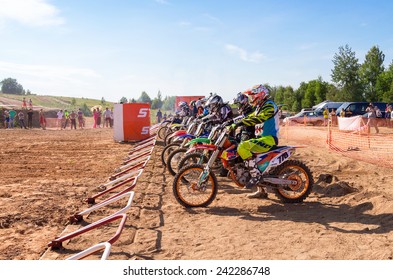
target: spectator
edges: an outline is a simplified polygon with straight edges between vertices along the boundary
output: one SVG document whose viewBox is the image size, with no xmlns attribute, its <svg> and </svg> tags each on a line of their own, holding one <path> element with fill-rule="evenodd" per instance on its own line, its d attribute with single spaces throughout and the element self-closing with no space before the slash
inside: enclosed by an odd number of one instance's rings
<svg viewBox="0 0 393 280">
<path fill-rule="evenodd" d="M 80 129 L 83 129 L 84 125 L 84 119 L 83 112 L 80 107 L 77 114 L 78 116 L 78 124 Z"/>
<path fill-rule="evenodd" d="M 386 104 L 385 115 L 385 122 L 387 127 L 390 127 L 390 120 L 391 116 L 392 106 L 388 104 Z"/>
<path fill-rule="evenodd" d="M 376 117 L 378 118 L 382 118 L 382 113 L 380 109 L 376 106 L 374 108 L 376 113 Z"/>
<path fill-rule="evenodd" d="M 97 124 L 98 128 L 101 128 L 101 119 L 102 115 L 100 110 L 98 107 L 96 112 L 97 114 Z"/>
<path fill-rule="evenodd" d="M 161 123 L 162 115 L 162 111 L 161 113 L 160 108 L 157 112 L 156 116 L 157 118 L 157 123 Z"/>
<path fill-rule="evenodd" d="M 168 113 L 164 112 L 163 118 L 164 122 L 167 118 L 167 114 Z"/>
<path fill-rule="evenodd" d="M 69 113 L 67 109 L 64 110 L 64 115 L 65 121 L 63 129 L 64 128 L 65 130 L 68 124 L 69 118 Z"/>
<path fill-rule="evenodd" d="M 24 114 L 23 110 L 18 113 L 19 124 L 22 130 L 23 126 L 26 130 L 27 128 L 24 121 L 24 116 L 25 118 Z"/>
<path fill-rule="evenodd" d="M 340 112 L 340 117 L 345 117 L 345 110 L 342 108 Z"/>
<path fill-rule="evenodd" d="M 103 114 L 104 119 L 104 123 L 103 128 L 104 126 L 108 128 L 109 127 L 111 127 L 110 123 L 111 121 L 111 112 L 107 106 L 106 109 Z"/>
<path fill-rule="evenodd" d="M 94 107 L 93 112 L 93 117 L 94 123 L 93 124 L 93 128 L 96 128 L 97 126 L 97 118 L 98 114 L 97 116 L 97 111 Z"/>
<path fill-rule="evenodd" d="M 15 110 L 11 109 L 9 112 L 9 123 L 8 127 L 10 128 L 14 128 L 15 122 L 15 118 L 17 114 Z"/>
<path fill-rule="evenodd" d="M 22 104 L 22 109 L 27 109 L 27 104 L 26 99 L 27 98 L 23 97 Z"/>
<path fill-rule="evenodd" d="M 393 127 L 393 109 L 390 105 L 391 109 L 390 107 L 390 127 Z"/>
<path fill-rule="evenodd" d="M 73 127 L 76 131 L 76 121 L 77 115 L 74 110 L 72 110 L 69 116 L 71 123 L 71 131 L 72 129 Z"/>
<path fill-rule="evenodd" d="M 327 107 L 326 106 L 323 112 L 324 121 L 324 125 L 327 126 L 328 122 L 328 118 L 329 112 Z"/>
<path fill-rule="evenodd" d="M 63 118 L 64 114 L 62 109 L 60 109 L 57 113 L 57 125 L 59 129 L 63 129 Z"/>
<path fill-rule="evenodd" d="M 337 124 L 337 118 L 335 109 L 333 108 L 330 113 L 330 117 L 332 126 L 338 125 Z"/>
<path fill-rule="evenodd" d="M 370 129 L 370 127 L 374 127 L 376 131 L 376 133 L 379 133 L 378 124 L 377 126 L 376 112 L 375 108 L 371 102 L 367 108 L 366 107 L 366 111 L 368 114 L 368 120 L 367 125 Z"/>
<path fill-rule="evenodd" d="M 28 128 L 32 129 L 32 123 L 33 115 L 33 111 L 30 107 L 27 113 L 28 117 Z"/>
<path fill-rule="evenodd" d="M 345 116 L 348 117 L 352 117 L 352 112 L 349 107 L 348 107 L 345 113 Z"/>
<path fill-rule="evenodd" d="M 29 102 L 29 108 L 32 109 L 33 109 L 33 104 L 31 99 L 30 97 L 28 104 Z"/>
<path fill-rule="evenodd" d="M 110 112 L 110 126 L 112 129 L 114 122 L 114 116 L 113 109 L 111 109 Z"/>
<path fill-rule="evenodd" d="M 43 130 L 46 130 L 46 120 L 43 109 L 40 109 L 39 113 L 39 117 L 40 125 Z"/>
<path fill-rule="evenodd" d="M 4 125 L 5 129 L 8 129 L 9 125 L 9 112 L 8 110 L 4 110 L 3 117 L 4 115 Z"/>
</svg>

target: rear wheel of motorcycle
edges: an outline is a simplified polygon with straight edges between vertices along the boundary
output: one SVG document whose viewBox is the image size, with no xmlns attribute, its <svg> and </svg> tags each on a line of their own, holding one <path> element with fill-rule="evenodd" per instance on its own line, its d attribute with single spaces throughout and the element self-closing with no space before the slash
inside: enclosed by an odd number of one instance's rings
<svg viewBox="0 0 393 280">
<path fill-rule="evenodd" d="M 171 152 L 179 148 L 181 144 L 177 142 L 176 142 L 169 145 L 165 146 L 161 153 L 161 159 L 163 166 L 166 166 L 167 160 L 168 157 Z"/>
<path fill-rule="evenodd" d="M 172 132 L 167 134 L 166 135 L 164 138 L 164 145 L 168 145 L 171 144 L 172 141 L 174 137 L 170 137 L 172 134 Z"/>
<path fill-rule="evenodd" d="M 197 185 L 200 176 L 204 171 L 204 165 L 197 164 L 193 164 L 180 169 L 174 178 L 173 187 L 173 192 L 176 199 L 181 205 L 188 208 L 193 207 L 205 207 L 211 204 L 214 200 L 217 194 L 218 188 L 217 179 L 213 173 L 209 172 L 207 179 L 206 186 L 204 189 L 199 189 Z"/>
<path fill-rule="evenodd" d="M 167 127 L 170 123 L 168 122 L 166 123 L 164 123 L 159 129 L 157 133 L 158 137 L 162 140 L 166 139 L 165 138 Z"/>
<path fill-rule="evenodd" d="M 281 165 L 276 168 L 273 173 L 279 178 L 283 178 L 296 181 L 296 185 L 291 185 L 279 186 L 275 191 L 276 196 L 284 203 L 299 203 L 303 201 L 311 192 L 313 184 L 314 184 L 312 175 L 310 170 L 305 164 L 300 161 L 296 160 L 288 160 Z"/>
<path fill-rule="evenodd" d="M 167 159 L 167 163 L 166 165 L 170 174 L 174 176 L 175 176 L 178 170 L 177 168 L 179 163 L 181 159 L 187 151 L 187 149 L 185 148 L 180 148 L 173 151 L 168 155 Z"/>
</svg>

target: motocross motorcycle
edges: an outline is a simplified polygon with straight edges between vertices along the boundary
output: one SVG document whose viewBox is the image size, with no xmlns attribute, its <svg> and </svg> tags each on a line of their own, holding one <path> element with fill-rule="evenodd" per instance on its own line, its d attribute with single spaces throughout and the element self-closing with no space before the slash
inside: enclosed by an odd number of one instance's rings
<svg viewBox="0 0 393 280">
<path fill-rule="evenodd" d="M 210 128 L 207 123 L 202 122 L 198 119 L 194 119 L 189 125 L 187 130 L 182 130 L 176 131 L 169 135 L 171 139 L 170 143 L 165 146 L 161 153 L 161 159 L 163 166 L 167 166 L 168 157 L 172 152 L 176 150 L 184 147 L 188 141 L 197 137 L 206 137 Z"/>
<path fill-rule="evenodd" d="M 179 203 L 185 207 L 205 207 L 211 204 L 214 200 L 218 191 L 218 181 L 212 169 L 217 158 L 221 159 L 223 165 L 229 170 L 231 178 L 237 185 L 241 186 L 250 180 L 251 176 L 248 170 L 244 165 L 244 161 L 240 158 L 237 152 L 237 145 L 230 141 L 227 129 L 223 127 L 221 132 L 214 145 L 211 145 L 212 153 L 207 164 L 194 164 L 188 165 L 179 170 L 174 179 L 173 186 L 173 192 L 176 199 Z M 303 201 L 310 194 L 313 184 L 313 177 L 308 167 L 300 161 L 289 159 L 298 147 L 292 146 L 276 146 L 268 152 L 254 155 L 257 159 L 258 168 L 263 175 L 258 184 L 268 189 L 268 191 L 273 191 L 280 200 L 285 203 L 298 203 Z"/>
<path fill-rule="evenodd" d="M 193 146 L 198 143 L 210 143 L 214 138 L 217 134 L 217 130 L 218 126 L 212 126 L 212 122 L 208 122 L 202 123 L 205 129 L 203 133 L 196 133 L 194 137 L 190 137 L 183 141 L 181 145 L 176 149 L 176 148 L 170 152 L 167 158 L 166 166 L 169 172 L 172 176 L 176 175 L 179 165 L 179 163 L 185 155 L 190 150 L 194 152 L 200 151 Z"/>
<path fill-rule="evenodd" d="M 179 161 L 177 168 L 178 171 L 185 166 L 195 163 L 206 164 L 212 153 L 216 149 L 215 145 L 211 145 L 211 143 L 214 143 L 221 131 L 225 126 L 238 121 L 245 117 L 241 115 L 228 121 L 222 125 L 218 125 L 213 128 L 210 135 L 206 138 L 196 138 L 189 141 L 185 146 L 189 148 Z M 254 130 L 251 130 L 244 126 L 240 126 L 237 133 L 233 132 L 233 133 L 229 135 L 229 140 L 235 143 L 239 143 L 240 141 L 244 141 L 255 137 Z M 223 165 L 222 164 L 220 157 L 217 157 L 216 161 L 213 167 L 214 170 L 222 170 Z"/>
</svg>

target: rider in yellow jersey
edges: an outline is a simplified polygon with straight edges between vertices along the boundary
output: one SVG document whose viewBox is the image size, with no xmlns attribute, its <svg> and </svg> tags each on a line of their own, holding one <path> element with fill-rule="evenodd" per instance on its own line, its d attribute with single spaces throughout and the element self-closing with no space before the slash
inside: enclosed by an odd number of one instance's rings
<svg viewBox="0 0 393 280">
<path fill-rule="evenodd" d="M 255 106 L 255 110 L 240 121 L 240 122 L 232 124 L 228 129 L 236 129 L 239 125 L 248 126 L 254 126 L 258 124 L 264 123 L 262 135 L 260 137 L 251 139 L 240 143 L 237 150 L 240 156 L 244 161 L 246 166 L 249 170 L 252 179 L 247 183 L 246 188 L 252 188 L 258 184 L 263 174 L 258 168 L 256 160 L 252 153 L 263 153 L 268 151 L 274 146 L 278 145 L 279 117 L 277 113 L 279 110 L 277 105 L 271 100 L 269 100 L 269 90 L 264 85 L 260 84 L 253 87 L 250 91 L 246 92 L 249 97 L 250 103 Z M 262 186 L 257 186 L 257 192 L 249 195 L 248 198 L 266 198 L 267 195 Z"/>
</svg>

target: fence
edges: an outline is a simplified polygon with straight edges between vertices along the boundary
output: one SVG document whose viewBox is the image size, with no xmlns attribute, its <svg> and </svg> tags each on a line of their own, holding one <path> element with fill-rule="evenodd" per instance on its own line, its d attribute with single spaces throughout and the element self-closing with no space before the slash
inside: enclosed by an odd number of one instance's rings
<svg viewBox="0 0 393 280">
<path fill-rule="evenodd" d="M 114 212 L 85 226 L 76 229 L 68 233 L 64 233 L 54 239 L 48 243 L 49 250 L 55 250 L 62 249 L 65 242 L 90 232 L 94 230 L 99 231 L 110 224 L 111 232 L 109 236 L 100 235 L 100 243 L 91 246 L 65 259 L 68 260 L 79 260 L 102 251 L 101 260 L 105 260 L 109 257 L 112 246 L 119 238 L 126 224 L 127 216 L 127 212 L 131 207 L 135 194 L 133 190 L 136 187 L 138 179 L 141 175 L 149 160 L 156 142 L 156 133 L 159 126 L 156 125 L 150 128 L 151 137 L 145 140 L 139 142 L 130 150 L 129 155 L 124 161 L 122 166 L 116 169 L 114 174 L 108 178 L 108 182 L 104 183 L 97 188 L 101 191 L 93 196 L 86 199 L 85 201 L 93 205 L 73 215 L 69 218 L 70 224 L 81 224 L 83 217 L 88 215 L 94 211 L 105 209 Z M 123 199 L 127 199 L 125 205 L 120 206 L 120 210 L 114 210 L 116 204 L 117 208 Z M 117 227 L 113 227 L 114 222 L 118 224 Z M 103 199 L 97 203 L 98 198 Z M 46 259 L 45 254 L 41 259 Z"/>
<path fill-rule="evenodd" d="M 376 133 L 374 127 L 367 126 L 367 119 L 363 119 L 360 127 L 356 130 L 340 130 L 337 123 L 333 125 L 330 120 L 327 126 L 313 126 L 298 124 L 286 124 L 280 127 L 280 138 L 288 143 L 294 142 L 323 148 L 327 148 L 334 152 L 340 153 L 344 156 L 355 159 L 367 162 L 384 167 L 393 168 L 393 163 L 392 159 L 393 153 L 393 127 L 383 119 L 378 120 L 379 133 Z"/>
</svg>

